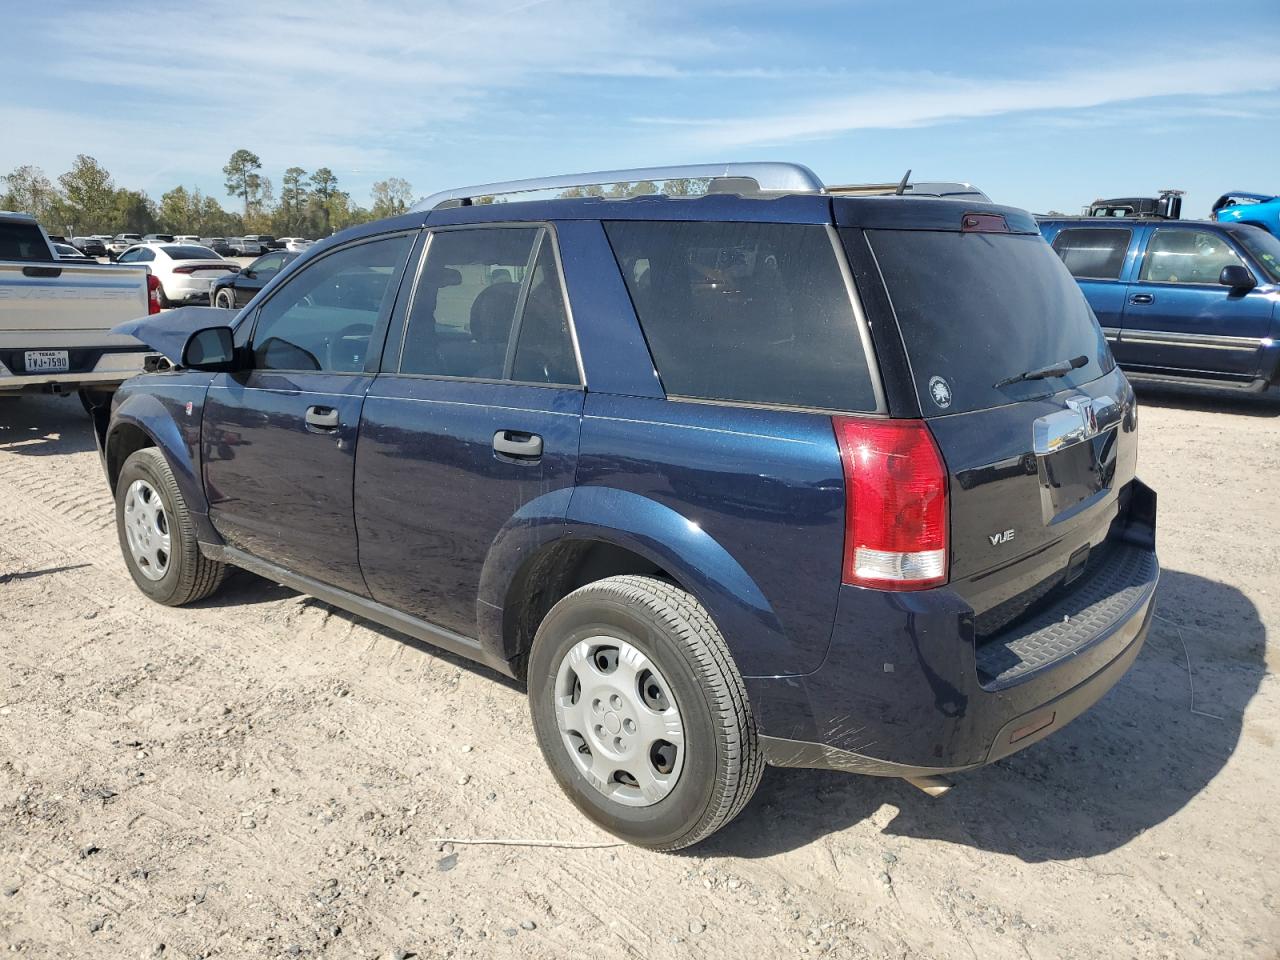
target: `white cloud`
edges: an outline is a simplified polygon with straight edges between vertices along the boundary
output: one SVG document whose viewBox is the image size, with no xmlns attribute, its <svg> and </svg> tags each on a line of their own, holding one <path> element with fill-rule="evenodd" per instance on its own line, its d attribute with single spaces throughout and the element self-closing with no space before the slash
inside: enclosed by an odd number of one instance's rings
<svg viewBox="0 0 1280 960">
<path fill-rule="evenodd" d="M 0 160 L 13 164 L 51 157 L 54 169 L 67 166 L 75 152 L 93 152 L 123 183 L 154 190 L 196 170 L 218 172 L 232 150 L 243 145 L 258 153 L 271 173 L 294 163 L 367 173 L 367 180 L 402 172 L 407 154 L 419 169 L 432 167 L 431 150 L 446 142 L 488 136 L 502 144 L 511 131 L 494 120 L 535 113 L 538 99 L 557 83 L 591 84 L 591 77 L 642 79 L 672 75 L 716 54 L 714 44 L 661 26 L 673 18 L 639 4 L 613 11 L 582 0 L 455 4 L 437 0 L 276 0 L 254 9 L 229 7 L 225 16 L 179 4 L 108 4 L 40 22 L 41 68 L 73 85 L 82 84 L 85 95 L 40 108 L 0 104 L 0 123 L 38 146 L 11 139 L 0 150 Z M 573 122 L 562 109 L 556 122 Z"/>
<path fill-rule="evenodd" d="M 858 130 L 918 127 L 951 121 L 1030 111 L 1086 110 L 1107 105 L 1153 98 L 1183 96 L 1198 100 L 1280 88 L 1280 58 L 1222 51 L 1131 60 L 1122 66 L 1106 66 L 1058 72 L 1036 79 L 993 79 L 925 73 L 909 79 L 865 80 L 863 88 L 854 93 L 816 98 L 801 96 L 746 118 L 694 120 L 686 117 L 654 116 L 637 117 L 637 122 L 682 129 L 685 141 L 702 149 L 722 149 L 827 138 Z"/>
</svg>

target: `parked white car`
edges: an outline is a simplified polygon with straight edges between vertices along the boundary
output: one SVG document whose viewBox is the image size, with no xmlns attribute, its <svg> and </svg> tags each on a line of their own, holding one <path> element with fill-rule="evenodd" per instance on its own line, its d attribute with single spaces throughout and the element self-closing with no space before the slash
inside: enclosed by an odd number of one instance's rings
<svg viewBox="0 0 1280 960">
<path fill-rule="evenodd" d="M 226 274 L 239 272 L 239 265 L 223 258 L 207 247 L 195 244 L 153 243 L 135 245 L 120 255 L 117 262 L 125 264 L 145 264 L 159 281 L 160 304 L 165 307 L 195 302 L 208 303 L 212 281 Z"/>
<path fill-rule="evenodd" d="M 284 249 L 288 252 L 303 252 L 316 242 L 300 237 L 283 237 L 278 240 L 284 244 Z"/>
<path fill-rule="evenodd" d="M 190 244 L 201 245 L 201 238 L 194 235 L 179 235 L 174 237 L 173 242 L 180 244 Z"/>
</svg>

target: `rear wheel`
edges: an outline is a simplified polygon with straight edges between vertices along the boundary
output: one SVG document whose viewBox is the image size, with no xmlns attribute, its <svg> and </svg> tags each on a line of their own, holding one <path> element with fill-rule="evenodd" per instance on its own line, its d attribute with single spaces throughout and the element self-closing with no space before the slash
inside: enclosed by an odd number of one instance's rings
<svg viewBox="0 0 1280 960">
<path fill-rule="evenodd" d="M 139 589 L 150 598 L 165 605 L 179 606 L 208 597 L 220 586 L 226 575 L 226 565 L 204 558 L 197 543 L 194 524 L 170 467 L 158 449 L 150 447 L 135 451 L 123 464 L 116 487 L 116 516 L 119 540 L 126 565 Z"/>
<path fill-rule="evenodd" d="M 660 850 L 675 850 L 699 842 L 736 817 L 754 793 L 764 767 L 744 686 L 724 641 L 704 608 L 690 594 L 667 582 L 641 576 L 618 576 L 592 583 L 561 599 L 540 624 L 529 659 L 529 695 L 535 730 L 542 752 L 562 788 L 583 813 L 603 828 L 632 843 Z"/>
</svg>

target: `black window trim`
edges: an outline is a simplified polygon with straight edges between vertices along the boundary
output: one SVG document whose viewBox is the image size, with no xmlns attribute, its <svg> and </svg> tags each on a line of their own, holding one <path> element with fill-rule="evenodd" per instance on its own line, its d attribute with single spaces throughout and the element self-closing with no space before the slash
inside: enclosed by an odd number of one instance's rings
<svg viewBox="0 0 1280 960">
<path fill-rule="evenodd" d="M 1152 225 L 1148 232 L 1134 275 L 1133 284 L 1153 284 L 1161 286 L 1180 287 L 1203 289 L 1224 289 L 1216 282 L 1199 282 L 1167 281 L 1147 279 L 1141 277 L 1153 242 L 1160 230 L 1205 233 L 1221 238 L 1237 259 L 1252 275 L 1256 284 L 1258 280 L 1251 259 L 1244 254 L 1228 232 L 1209 229 L 1202 223 L 1162 224 Z"/>
<path fill-rule="evenodd" d="M 409 249 L 398 274 L 389 282 L 396 286 L 396 294 L 388 305 L 383 308 L 373 326 L 370 336 L 365 367 L 362 371 L 288 370 L 273 368 L 266 369 L 252 368 L 249 373 L 275 373 L 365 376 L 377 374 L 376 359 L 380 358 L 390 319 L 393 314 L 406 271 L 413 254 L 413 248 L 418 238 L 418 229 L 402 229 L 361 237 L 326 251 L 303 265 L 295 271 L 253 310 L 246 345 L 247 350 L 252 354 L 258 331 L 258 325 L 262 309 L 291 284 L 297 278 L 335 254 L 366 244 L 399 237 L 410 238 Z M 283 268 L 267 282 L 269 283 L 282 272 Z"/>
<path fill-rule="evenodd" d="M 1090 230 L 1095 231 L 1109 231 L 1128 234 L 1118 273 L 1116 277 L 1094 277 L 1072 273 L 1073 278 L 1090 280 L 1096 282 L 1125 283 L 1126 264 L 1130 257 L 1134 240 L 1134 231 L 1132 226 L 1128 225 L 1106 226 L 1097 226 L 1091 225 L 1071 225 L 1060 228 L 1050 245 L 1061 260 L 1063 254 L 1058 250 L 1057 243 L 1059 239 L 1070 232 Z M 1099 216 L 1097 219 L 1105 223 L 1107 218 Z"/>
<path fill-rule="evenodd" d="M 496 221 L 480 223 L 446 225 L 422 228 L 425 237 L 414 272 L 399 331 L 400 343 L 393 357 L 384 357 L 380 375 L 414 379 L 514 385 L 586 391 L 587 381 L 556 232 L 552 221 Z M 421 275 L 430 252 L 431 240 L 434 235 L 458 231 L 521 228 L 538 230 L 517 303 L 516 314 L 504 362 L 504 373 L 510 374 L 514 368 L 514 354 L 523 320 L 523 311 L 533 270 L 543 242 L 550 241 L 580 382 L 574 384 L 519 380 L 506 376 L 502 378 L 487 378 L 402 372 L 401 367 L 411 314 Z"/>
</svg>

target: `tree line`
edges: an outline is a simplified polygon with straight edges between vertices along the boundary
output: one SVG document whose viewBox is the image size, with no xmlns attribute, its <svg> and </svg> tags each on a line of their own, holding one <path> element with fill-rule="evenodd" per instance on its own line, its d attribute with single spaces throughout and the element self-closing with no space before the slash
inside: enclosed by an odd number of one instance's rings
<svg viewBox="0 0 1280 960">
<path fill-rule="evenodd" d="M 108 171 L 90 155 L 78 154 L 70 170 L 51 180 L 38 166 L 22 165 L 0 179 L 0 209 L 31 214 L 52 233 L 75 235 L 163 232 L 207 236 L 235 236 L 247 233 L 320 238 L 346 227 L 405 212 L 413 201 L 412 185 L 396 176 L 374 183 L 369 208 L 353 203 L 349 193 L 340 189 L 338 177 L 326 166 L 311 172 L 294 165 L 283 172 L 278 200 L 271 180 L 263 173 L 260 158 L 249 150 L 235 150 L 223 169 L 225 189 L 241 209 L 229 212 L 214 196 L 180 185 L 162 194 L 158 202 L 143 192 L 118 186 Z"/>
</svg>

